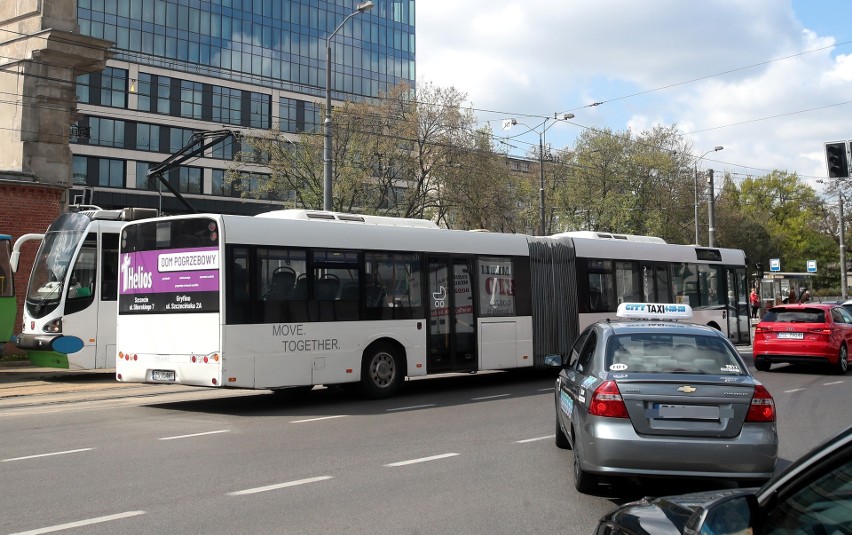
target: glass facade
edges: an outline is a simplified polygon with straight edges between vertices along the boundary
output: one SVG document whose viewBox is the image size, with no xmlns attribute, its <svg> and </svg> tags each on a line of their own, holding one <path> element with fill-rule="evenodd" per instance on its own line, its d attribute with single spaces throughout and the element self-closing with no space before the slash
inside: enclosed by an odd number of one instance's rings
<svg viewBox="0 0 852 535">
<path fill-rule="evenodd" d="M 296 134 L 322 132 L 321 103 L 325 93 L 326 39 L 357 8 L 358 0 L 77 0 L 77 20 L 82 34 L 115 42 L 114 55 L 105 70 L 77 77 L 77 98 L 83 106 L 70 140 L 74 159 L 74 185 L 90 187 L 123 188 L 141 193 L 158 189 L 143 176 L 150 166 L 182 149 L 193 133 L 232 127 L 279 130 Z M 331 40 L 332 96 L 336 101 L 371 98 L 401 82 L 415 83 L 415 0 L 374 0 L 374 8 L 347 21 Z M 227 163 L 215 164 L 215 160 L 231 160 L 240 149 L 238 141 L 229 138 L 208 149 L 201 160 L 168 172 L 169 181 L 180 192 L 232 199 L 240 194 L 222 180 Z M 241 176 L 240 186 L 256 191 L 265 174 Z M 84 152 L 74 148 L 88 146 Z"/>
<path fill-rule="evenodd" d="M 358 4 L 352 0 L 174 0 L 78 0 L 78 23 L 82 34 L 115 42 L 118 60 L 194 73 L 313 95 L 323 95 L 325 75 L 325 40 Z M 371 97 L 401 81 L 415 81 L 415 0 L 374 0 L 374 8 L 348 21 L 335 36 L 332 43 L 333 98 Z"/>
</svg>

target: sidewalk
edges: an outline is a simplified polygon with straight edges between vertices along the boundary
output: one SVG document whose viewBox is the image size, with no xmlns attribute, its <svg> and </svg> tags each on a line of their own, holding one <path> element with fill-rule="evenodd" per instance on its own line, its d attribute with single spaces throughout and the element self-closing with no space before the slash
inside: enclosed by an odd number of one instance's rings
<svg viewBox="0 0 852 535">
<path fill-rule="evenodd" d="M 35 367 L 25 361 L 0 363 L 0 400 L 17 397 L 75 392 L 113 390 L 144 386 L 139 384 L 129 384 L 116 381 L 114 369 L 96 370 L 73 370 Z"/>
</svg>

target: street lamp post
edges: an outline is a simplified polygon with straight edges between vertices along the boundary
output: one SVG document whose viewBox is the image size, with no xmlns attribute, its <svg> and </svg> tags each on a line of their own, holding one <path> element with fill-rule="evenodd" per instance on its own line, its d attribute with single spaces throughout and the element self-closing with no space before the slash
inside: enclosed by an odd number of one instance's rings
<svg viewBox="0 0 852 535">
<path fill-rule="evenodd" d="M 544 157 L 543 153 L 544 149 L 545 135 L 547 128 L 547 121 L 552 118 L 546 117 L 542 125 L 542 129 L 539 135 L 539 170 L 540 180 L 539 203 L 540 220 L 539 223 L 539 235 L 544 236 L 546 232 L 545 190 L 544 165 Z M 535 131 L 535 129 L 513 118 L 510 121 L 510 125 L 520 124 L 527 127 L 531 131 Z M 571 113 L 564 113 L 561 120 L 568 120 L 576 117 Z M 553 121 L 559 120 L 554 113 Z"/>
<path fill-rule="evenodd" d="M 711 152 L 723 150 L 724 147 L 720 145 L 713 148 L 707 151 L 696 160 L 694 166 L 694 212 L 695 234 L 695 244 L 699 246 L 699 232 L 698 209 L 699 204 L 698 199 L 698 165 L 701 159 Z"/>
<path fill-rule="evenodd" d="M 368 0 L 359 4 L 354 12 L 350 13 L 335 29 L 326 39 L 326 71 L 325 86 L 326 116 L 324 122 L 324 162 L 323 185 L 323 209 L 330 212 L 333 208 L 332 201 L 333 152 L 332 147 L 332 127 L 333 129 L 331 94 L 332 86 L 331 63 L 331 47 L 333 38 L 349 19 L 374 7 L 373 2 Z"/>
</svg>

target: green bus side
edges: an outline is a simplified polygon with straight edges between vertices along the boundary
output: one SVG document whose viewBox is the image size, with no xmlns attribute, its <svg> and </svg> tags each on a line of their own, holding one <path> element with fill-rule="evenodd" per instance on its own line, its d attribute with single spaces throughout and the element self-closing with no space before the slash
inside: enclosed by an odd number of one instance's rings
<svg viewBox="0 0 852 535">
<path fill-rule="evenodd" d="M 4 343 L 9 341 L 12 335 L 16 316 L 16 305 L 13 276 L 10 261 L 12 243 L 10 235 L 0 234 L 0 344 Z"/>
</svg>

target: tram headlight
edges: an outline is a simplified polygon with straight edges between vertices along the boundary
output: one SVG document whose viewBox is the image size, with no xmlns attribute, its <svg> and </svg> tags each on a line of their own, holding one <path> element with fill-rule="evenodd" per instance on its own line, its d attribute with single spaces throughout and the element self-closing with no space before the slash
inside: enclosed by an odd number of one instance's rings
<svg viewBox="0 0 852 535">
<path fill-rule="evenodd" d="M 62 322 L 61 318 L 57 318 L 45 324 L 43 328 L 44 332 L 53 334 L 62 333 Z"/>
</svg>

